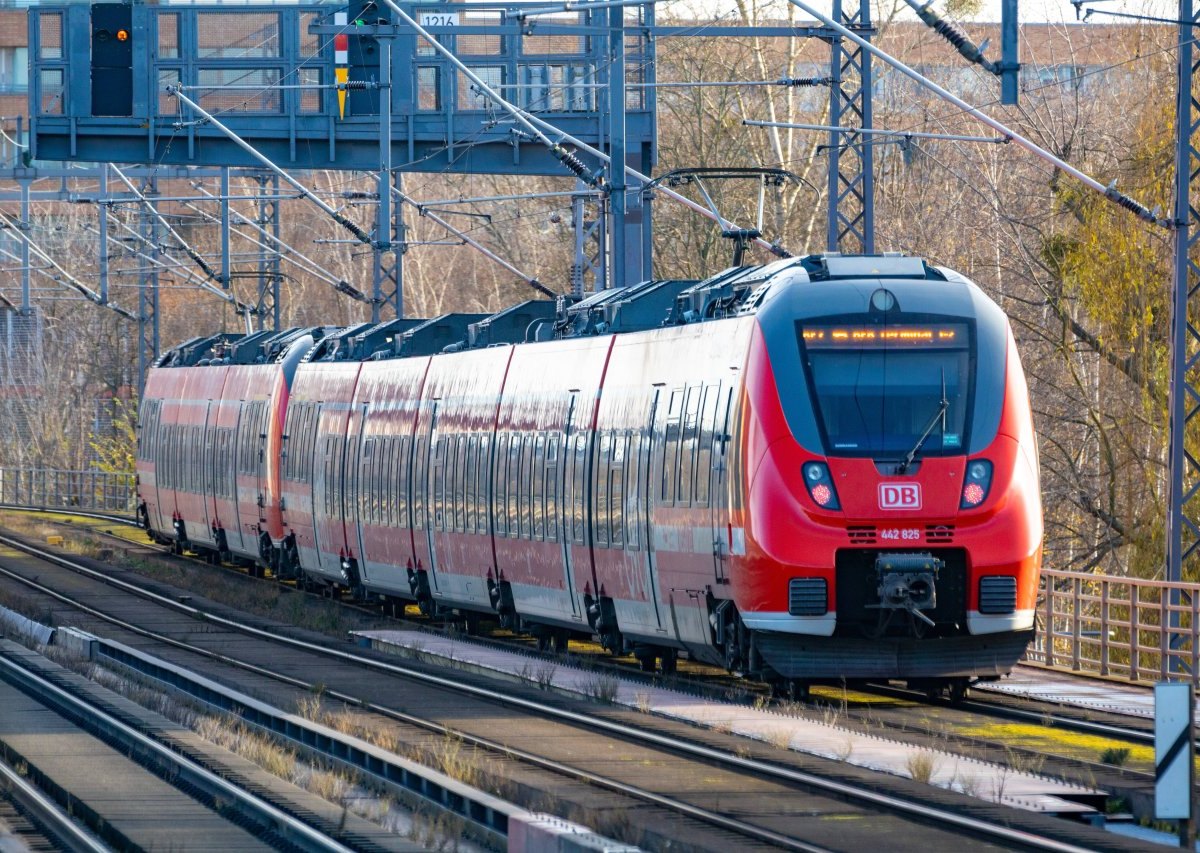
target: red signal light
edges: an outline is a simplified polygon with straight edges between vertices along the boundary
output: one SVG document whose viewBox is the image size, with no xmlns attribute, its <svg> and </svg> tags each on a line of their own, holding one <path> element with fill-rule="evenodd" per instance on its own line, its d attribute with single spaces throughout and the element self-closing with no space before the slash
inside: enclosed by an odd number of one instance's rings
<svg viewBox="0 0 1200 853">
<path fill-rule="evenodd" d="M 968 506 L 977 506 L 982 502 L 986 494 L 982 486 L 977 483 L 971 482 L 964 487 L 963 494 L 963 503 Z"/>
</svg>

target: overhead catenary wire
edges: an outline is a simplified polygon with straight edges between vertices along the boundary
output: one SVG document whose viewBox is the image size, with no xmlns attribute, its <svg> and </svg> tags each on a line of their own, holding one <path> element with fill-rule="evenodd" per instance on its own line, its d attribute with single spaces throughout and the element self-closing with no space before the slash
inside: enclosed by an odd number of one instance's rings
<svg viewBox="0 0 1200 853">
<path fill-rule="evenodd" d="M 968 103 L 879 48 L 803 0 L 787 0 L 792 4 L 834 30 L 869 53 L 984 124 L 1009 137 L 1021 147 L 1049 163 L 1104 197 L 1149 223 L 1173 229 L 1174 223 L 1117 190 L 1114 183 L 1106 186 L 1034 142 Z"/>
<path fill-rule="evenodd" d="M 188 283 L 234 306 L 238 313 L 257 313 L 256 307 L 239 300 L 232 294 L 195 275 L 183 264 L 168 264 L 159 259 L 131 247 L 112 235 L 107 235 L 108 242 L 114 243 L 157 268 L 172 274 L 179 274 L 186 279 Z M 152 239 L 118 219 L 117 225 L 128 232 L 135 238 L 153 248 L 158 246 Z M 102 232 L 96 227 L 84 226 L 85 231 L 100 236 Z"/>
<path fill-rule="evenodd" d="M 206 261 L 176 230 L 142 192 L 136 187 L 119 167 L 111 163 L 106 166 L 122 181 L 142 206 L 151 213 L 166 230 L 169 235 L 174 239 L 193 262 L 211 279 L 221 281 L 221 276 Z M 109 203 L 108 199 L 102 199 L 100 203 Z"/>
<path fill-rule="evenodd" d="M 230 207 L 230 215 L 236 219 L 238 223 L 252 228 L 264 238 L 275 244 L 277 252 L 281 258 L 331 285 L 340 292 L 362 302 L 369 302 L 370 298 L 352 285 L 322 267 L 318 263 L 294 248 L 248 217 Z M 217 217 L 185 201 L 185 206 L 212 222 L 218 222 Z M 193 183 L 194 187 L 208 199 L 219 200 L 219 198 L 199 184 Z M 235 232 L 240 236 L 265 249 L 272 250 L 266 244 L 241 232 Z"/>
<path fill-rule="evenodd" d="M 135 321 L 139 319 L 135 314 L 110 301 L 105 300 L 101 295 L 85 285 L 59 264 L 44 250 L 26 234 L 20 224 L 13 221 L 7 214 L 0 210 L 0 223 L 27 245 L 31 251 L 56 270 L 57 276 L 47 270 L 36 270 L 52 279 L 76 291 L 95 304 L 109 309 L 128 320 Z"/>
<path fill-rule="evenodd" d="M 465 231 L 456 227 L 435 213 L 424 209 L 421 204 L 412 199 L 393 185 L 390 190 L 402 203 L 406 203 L 416 208 L 421 215 L 431 220 L 481 253 L 486 257 L 520 278 L 540 293 L 553 298 L 558 295 L 548 288 L 535 277 L 524 272 L 473 238 Z"/>
<path fill-rule="evenodd" d="M 337 210 L 327 204 L 314 193 L 222 123 L 218 119 L 180 91 L 178 86 L 172 85 L 166 88 L 167 92 L 177 98 L 206 119 L 214 127 L 245 151 L 300 192 L 302 196 L 314 204 L 352 234 L 361 242 L 368 245 L 373 244 L 370 235 L 354 222 L 340 214 Z"/>
<path fill-rule="evenodd" d="M 819 131 L 836 133 L 893 136 L 904 138 L 987 143 L 996 144 L 1010 144 L 1013 140 L 1010 136 L 990 137 L 888 129 L 838 126 L 813 124 L 756 120 L 746 119 L 741 123 L 746 126 L 759 127 L 771 127 Z"/>
</svg>

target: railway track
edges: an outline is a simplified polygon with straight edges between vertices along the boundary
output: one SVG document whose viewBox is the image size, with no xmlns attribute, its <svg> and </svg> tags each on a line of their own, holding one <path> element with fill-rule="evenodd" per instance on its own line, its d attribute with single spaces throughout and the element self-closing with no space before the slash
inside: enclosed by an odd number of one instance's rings
<svg viewBox="0 0 1200 853">
<path fill-rule="evenodd" d="M 30 664 L 39 657 L 11 642 L 0 644 L 0 702 L 7 710 L 0 724 L 0 751 L 7 762 L 18 764 L 40 792 L 11 770 L 5 773 L 6 782 L 69 849 L 99 850 L 108 845 L 121 849 L 151 850 L 191 836 L 207 838 L 212 845 L 239 850 L 297 850 L 343 853 L 352 847 L 311 825 L 178 750 L 164 732 L 173 728 L 162 719 L 140 709 L 118 714 L 97 695 L 106 691 L 60 668 L 48 672 Z M 103 844 L 74 828 L 63 812 L 68 811 L 81 819 Z M 145 810 L 150 803 L 167 820 L 155 822 L 145 820 Z M 386 846 L 357 843 L 353 847 L 385 850 Z"/>
<path fill-rule="evenodd" d="M 1114 714 L 977 690 L 975 697 L 952 708 L 941 702 L 931 702 L 921 693 L 887 685 L 874 685 L 864 691 L 852 691 L 849 702 L 844 691 L 816 689 L 809 705 L 819 713 L 836 715 L 840 725 L 871 731 L 884 727 L 901 731 L 904 739 L 932 748 L 953 748 L 980 760 L 1032 768 L 1059 778 L 1073 779 L 1112 791 L 1117 802 L 1124 801 L 1121 811 L 1131 811 L 1138 816 L 1152 814 L 1153 794 L 1152 756 L 1145 757 L 1154 739 L 1146 721 Z M 705 696 L 724 697 L 734 688 L 725 674 L 709 675 L 706 667 L 697 667 L 705 672 L 699 678 L 675 677 L 672 683 Z M 650 685 L 659 680 L 598 652 L 595 665 L 620 673 L 621 678 L 644 679 Z M 133 521 L 115 516 L 77 514 L 127 526 Z M 1106 755 L 1133 755 L 1125 767 L 1102 760 Z M 481 639 L 475 641 L 511 649 L 512 641 Z M 93 531 L 129 544 L 131 538 L 112 533 Z M 342 601 L 341 605 L 374 615 L 374 611 Z M 1023 725 L 1037 730 L 1012 731 L 1011 724 Z M 977 724 L 980 716 L 992 721 L 987 727 Z M 225 567 L 231 573 L 244 576 L 237 568 Z M 426 622 L 413 622 L 428 631 Z M 750 701 L 763 700 L 748 693 Z"/>
<path fill-rule="evenodd" d="M 0 760 L 0 849 L 7 850 L 6 839 L 17 845 L 14 850 L 27 850 L 37 853 L 44 851 L 68 851 L 72 853 L 104 853 L 109 849 L 78 825 L 69 815 L 14 768 Z"/>
<path fill-rule="evenodd" d="M 732 747 L 720 733 L 696 733 L 686 727 L 644 717 L 631 720 L 612 709 L 598 713 L 536 696 L 536 691 L 496 688 L 458 674 L 450 676 L 328 647 L 328 641 L 297 636 L 282 626 L 264 627 L 259 619 L 241 621 L 219 608 L 179 602 L 175 597 L 156 595 L 110 571 L 108 575 L 11 538 L 0 539 L 7 546 L 35 555 L 38 562 L 22 569 L 10 565 L 4 572 L 29 587 L 131 632 L 140 641 L 235 665 L 263 681 L 311 687 L 314 668 L 325 674 L 326 696 L 356 703 L 382 716 L 416 727 L 427 718 L 450 718 L 457 738 L 497 751 L 505 760 L 528 762 L 523 752 L 544 762 L 557 761 L 544 747 L 556 737 L 576 739 L 567 755 L 586 745 L 588 753 L 603 755 L 607 750 L 639 764 L 663 769 L 648 775 L 655 785 L 631 785 L 628 773 L 596 772 L 574 760 L 558 771 L 593 788 L 606 778 L 610 793 L 633 798 L 632 788 L 645 787 L 652 797 L 640 799 L 656 821 L 669 812 L 675 829 L 701 833 L 713 849 L 727 847 L 733 837 L 791 849 L 860 849 L 873 843 L 894 849 L 898 838 L 912 840 L 912 849 L 928 849 L 930 832 L 944 843 L 963 843 L 963 836 L 986 840 L 1007 848 L 1069 850 L 1070 849 L 1128 849 L 1119 838 L 1035 815 L 1013 815 L 1010 810 L 896 779 L 868 779 L 852 768 L 823 767 L 825 778 L 803 768 L 822 765 L 795 755 L 760 757 L 758 748 Z M 94 584 L 109 584 L 177 615 L 174 620 L 153 617 L 160 624 L 178 619 L 183 613 L 191 619 L 176 632 L 163 631 L 157 637 L 117 613 L 104 612 L 62 592 L 50 590 L 45 574 L 51 564 L 59 587 L 79 586 L 83 578 Z M 713 791 L 692 795 L 691 802 L 651 789 L 681 785 L 670 778 L 721 777 L 715 787 L 731 796 L 733 791 L 754 800 L 753 806 L 712 809 Z M 846 811 L 872 815 L 872 840 L 861 836 L 862 826 L 850 831 L 845 823 L 831 831 L 827 820 L 823 839 L 811 816 Z M 519 719 L 502 740 L 487 737 L 465 720 Z M 405 702 L 364 695 L 363 675 L 386 695 L 390 681 L 403 682 Z M 180 640 L 179 633 L 206 638 L 204 644 Z M 284 649 L 297 659 L 280 667 Z M 402 706 L 420 704 L 419 717 Z M 423 699 L 414 699 L 415 685 L 420 685 Z M 541 748 L 523 749 L 521 740 Z M 295 672 L 306 672 L 310 678 L 297 678 Z M 515 729 L 533 729 L 526 737 Z"/>
</svg>

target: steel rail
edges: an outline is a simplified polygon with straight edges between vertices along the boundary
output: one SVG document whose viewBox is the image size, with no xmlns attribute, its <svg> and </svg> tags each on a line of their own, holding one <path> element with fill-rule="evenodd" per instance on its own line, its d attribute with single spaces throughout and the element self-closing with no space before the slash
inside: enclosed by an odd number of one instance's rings
<svg viewBox="0 0 1200 853">
<path fill-rule="evenodd" d="M 882 808 L 927 823 L 940 824 L 1005 843 L 1057 853 L 1089 853 L 1087 848 L 996 824 L 821 777 L 801 771 L 731 754 L 725 751 L 650 732 L 633 730 L 617 723 L 411 669 L 284 636 L 222 617 L 108 576 L 73 561 L 8 536 L 0 535 L 0 544 L 85 575 L 203 621 L 270 642 L 464 694 L 644 744 L 747 771 L 790 784 L 799 785 L 865 805 Z M 75 607 L 77 603 L 42 585 L 7 570 L 1 572 Z M 158 636 L 84 605 L 80 609 L 145 636 Z M 204 650 L 206 656 L 253 670 L 259 668 Z M 192 648 L 172 638 L 158 638 L 181 647 Z"/>
<path fill-rule="evenodd" d="M 0 655 L 0 667 L 8 676 L 36 693 L 38 701 L 47 702 L 85 722 L 84 727 L 118 739 L 124 747 L 137 748 L 148 752 L 178 771 L 178 777 L 196 786 L 210 796 L 225 798 L 237 804 L 238 812 L 259 824 L 269 826 L 289 842 L 303 850 L 349 853 L 351 849 L 187 758 L 5 656 Z"/>
<path fill-rule="evenodd" d="M 1143 743 L 1154 743 L 1154 737 L 1151 732 L 1062 716 L 1044 712 L 1028 711 L 995 704 L 976 698 L 959 703 L 956 707 L 975 710 L 980 713 L 1009 717 L 1043 724 L 1048 721 L 1061 728 L 1092 734 L 1122 738 Z M 0 510 L 47 512 L 56 514 L 89 518 L 130 525 L 138 525 L 137 519 L 129 516 L 110 515 L 89 511 L 75 511 L 57 508 L 32 508 L 19 505 L 0 504 Z M 881 684 L 871 684 L 871 690 L 878 693 L 908 698 L 925 696 L 922 692 Z M 1118 711 L 1109 710 L 1104 713 L 1116 716 L 1127 716 Z M 1083 710 L 1089 709 L 1064 703 L 1056 703 Z M 1028 701 L 1046 703 L 1046 700 L 1031 699 Z M 1200 743 L 1195 749 L 1200 755 Z"/>
<path fill-rule="evenodd" d="M 832 853 L 828 849 L 777 833 L 640 788 L 623 783 L 485 738 L 456 730 L 440 724 L 324 687 L 323 695 L 441 735 L 451 735 L 467 743 L 619 794 L 650 803 L 753 839 L 803 853 Z M 61 602 L 145 638 L 308 691 L 314 691 L 316 684 L 169 637 L 122 620 L 0 566 L 0 573 Z M 84 567 L 71 566 L 65 559 L 62 564 L 74 571 L 81 571 L 101 581 L 178 610 L 182 610 L 199 619 L 210 618 L 205 612 L 109 578 Z M 287 644 L 289 638 L 244 626 L 240 630 L 258 634 L 263 638 Z M 475 695 L 492 700 L 504 700 L 503 694 L 473 688 Z M 0 542 L 25 551 L 16 541 L 0 535 Z M 377 662 L 348 655 L 349 660 L 368 666 Z M 457 689 L 463 686 L 439 678 L 441 687 Z M 402 677 L 421 674 L 402 668 L 395 668 Z M 310 652 L 321 648 L 300 642 Z"/>
<path fill-rule="evenodd" d="M 84 831 L 75 821 L 44 794 L 6 764 L 0 762 L 0 790 L 4 790 L 15 803 L 50 835 L 53 842 L 61 844 L 71 853 L 108 853 L 110 848 Z"/>
</svg>

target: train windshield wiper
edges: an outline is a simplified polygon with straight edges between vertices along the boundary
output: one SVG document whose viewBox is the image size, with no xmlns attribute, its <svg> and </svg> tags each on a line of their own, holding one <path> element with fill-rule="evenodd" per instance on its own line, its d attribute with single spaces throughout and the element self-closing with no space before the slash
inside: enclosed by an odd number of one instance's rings
<svg viewBox="0 0 1200 853">
<path fill-rule="evenodd" d="M 904 474 L 916 458 L 934 428 L 940 421 L 942 425 L 942 431 L 945 432 L 945 417 L 950 404 L 946 395 L 944 370 L 942 370 L 941 399 L 936 410 L 930 419 L 921 435 L 914 446 L 906 455 L 897 470 L 897 474 Z"/>
</svg>

